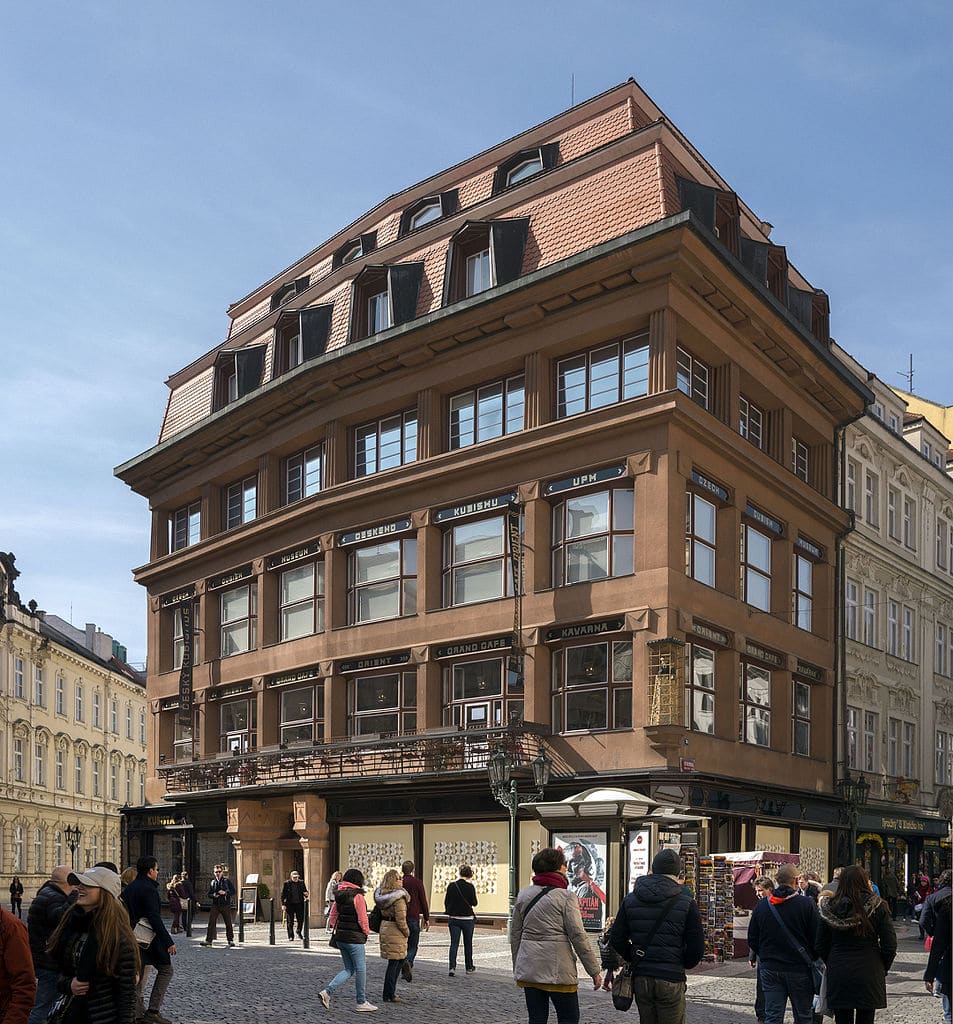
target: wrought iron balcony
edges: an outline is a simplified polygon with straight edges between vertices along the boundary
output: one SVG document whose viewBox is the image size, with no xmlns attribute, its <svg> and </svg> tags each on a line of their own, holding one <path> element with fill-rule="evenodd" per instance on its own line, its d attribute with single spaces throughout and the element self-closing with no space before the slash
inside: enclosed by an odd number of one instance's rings
<svg viewBox="0 0 953 1024">
<path fill-rule="evenodd" d="M 543 737 L 550 734 L 549 727 L 529 722 L 492 729 L 463 729 L 451 727 L 428 730 L 415 734 L 389 737 L 367 736 L 318 744 L 267 747 L 248 754 L 227 753 L 192 761 L 158 765 L 158 775 L 166 781 L 166 791 L 169 795 L 277 786 L 284 789 L 290 784 L 381 778 L 410 775 L 416 777 L 473 774 L 485 776 L 490 758 L 498 749 L 508 754 L 515 767 L 529 766 L 543 750 Z"/>
</svg>

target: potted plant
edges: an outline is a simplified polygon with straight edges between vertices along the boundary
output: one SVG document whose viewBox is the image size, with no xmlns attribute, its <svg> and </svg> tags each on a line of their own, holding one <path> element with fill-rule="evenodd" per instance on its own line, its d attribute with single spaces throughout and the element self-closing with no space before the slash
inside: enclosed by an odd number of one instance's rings
<svg viewBox="0 0 953 1024">
<path fill-rule="evenodd" d="M 270 889 L 268 885 L 262 882 L 258 882 L 257 887 L 257 894 L 260 918 L 262 921 L 269 922 L 271 918 L 272 906 L 273 902 Z"/>
</svg>

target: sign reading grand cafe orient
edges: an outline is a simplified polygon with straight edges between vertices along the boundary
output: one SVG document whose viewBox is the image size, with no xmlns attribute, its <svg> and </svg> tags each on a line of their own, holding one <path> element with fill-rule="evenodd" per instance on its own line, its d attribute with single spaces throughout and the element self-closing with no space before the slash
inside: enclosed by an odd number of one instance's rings
<svg viewBox="0 0 953 1024">
<path fill-rule="evenodd" d="M 834 786 L 835 578 L 838 539 L 849 522 L 834 500 L 838 429 L 862 413 L 870 391 L 830 353 L 827 297 L 801 277 L 763 225 L 632 80 L 390 198 L 230 308 L 228 338 L 169 379 L 170 398 L 158 444 L 116 471 L 152 508 L 151 558 L 135 575 L 149 593 L 150 802 L 170 801 L 173 826 L 200 885 L 218 859 L 274 885 L 296 866 L 316 892 L 334 869 L 357 865 L 374 877 L 410 856 L 437 894 L 462 860 L 474 865 L 482 913 L 505 914 L 510 856 L 526 881 L 532 849 L 563 833 L 520 809 L 512 852 L 508 820 L 488 787 L 487 764 L 499 752 L 518 773 L 546 754 L 546 805 L 594 787 L 624 788 L 705 819 L 690 838 L 711 850 L 788 849 L 825 873 L 847 826 Z M 585 846 L 613 906 L 628 880 L 618 819 L 586 820 Z M 163 812 L 141 809 L 129 836 L 144 851 L 169 834 Z"/>
</svg>

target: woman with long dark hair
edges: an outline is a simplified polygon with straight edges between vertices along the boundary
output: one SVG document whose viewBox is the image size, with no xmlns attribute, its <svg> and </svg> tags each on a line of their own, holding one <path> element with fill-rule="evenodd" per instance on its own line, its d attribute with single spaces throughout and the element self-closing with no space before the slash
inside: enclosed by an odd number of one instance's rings
<svg viewBox="0 0 953 1024">
<path fill-rule="evenodd" d="M 343 962 L 343 968 L 318 995 L 324 1007 L 329 1010 L 332 993 L 351 977 L 355 977 L 357 1012 L 372 1012 L 378 1009 L 366 999 L 366 952 L 365 947 L 370 930 L 363 886 L 365 881 L 364 875 L 360 870 L 352 868 L 346 871 L 335 887 L 329 918 L 329 925 Z"/>
<path fill-rule="evenodd" d="M 839 879 L 836 893 L 822 893 L 818 906 L 820 919 L 815 949 L 827 966 L 827 1003 L 834 1013 L 835 1024 L 873 1024 L 876 1009 L 886 1007 L 886 975 L 896 955 L 897 939 L 888 905 L 873 893 L 868 873 L 861 867 L 853 865 L 844 869 Z"/>
<path fill-rule="evenodd" d="M 15 914 L 22 920 L 22 898 L 24 891 L 23 886 L 18 876 L 14 876 L 9 888 L 11 901 L 11 912 Z"/>
<path fill-rule="evenodd" d="M 127 910 L 119 901 L 121 882 L 118 874 L 104 867 L 94 867 L 81 874 L 70 873 L 67 880 L 78 889 L 77 902 L 65 912 L 50 939 L 47 950 L 59 968 L 58 990 L 62 996 L 50 1018 L 60 1024 L 132 1024 L 135 1018 L 136 982 L 141 969 L 138 946 L 132 931 Z"/>
</svg>

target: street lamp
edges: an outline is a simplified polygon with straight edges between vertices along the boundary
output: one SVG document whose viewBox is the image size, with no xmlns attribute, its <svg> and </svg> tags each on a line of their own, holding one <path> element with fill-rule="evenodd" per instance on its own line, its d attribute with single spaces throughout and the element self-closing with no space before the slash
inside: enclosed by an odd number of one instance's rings
<svg viewBox="0 0 953 1024">
<path fill-rule="evenodd" d="M 78 825 L 67 826 L 64 833 L 66 842 L 71 854 L 71 867 L 76 870 L 76 852 L 79 846 L 82 835 L 82 832 Z"/>
<path fill-rule="evenodd" d="M 854 778 L 848 769 L 844 778 L 837 782 L 836 787 L 839 796 L 844 800 L 847 810 L 847 818 L 850 830 L 850 842 L 848 854 L 850 864 L 856 863 L 856 848 L 859 813 L 867 804 L 870 791 L 870 784 L 861 772 Z"/>
<path fill-rule="evenodd" d="M 509 811 L 510 820 L 509 839 L 509 904 L 508 927 L 511 922 L 517 891 L 517 819 L 519 804 L 526 802 L 532 802 L 540 800 L 549 781 L 552 764 L 543 751 L 527 766 L 531 770 L 535 789 L 532 793 L 521 794 L 518 789 L 518 775 L 525 775 L 527 767 L 515 764 L 507 751 L 499 748 L 488 760 L 488 771 L 490 787 L 494 798 Z"/>
</svg>

